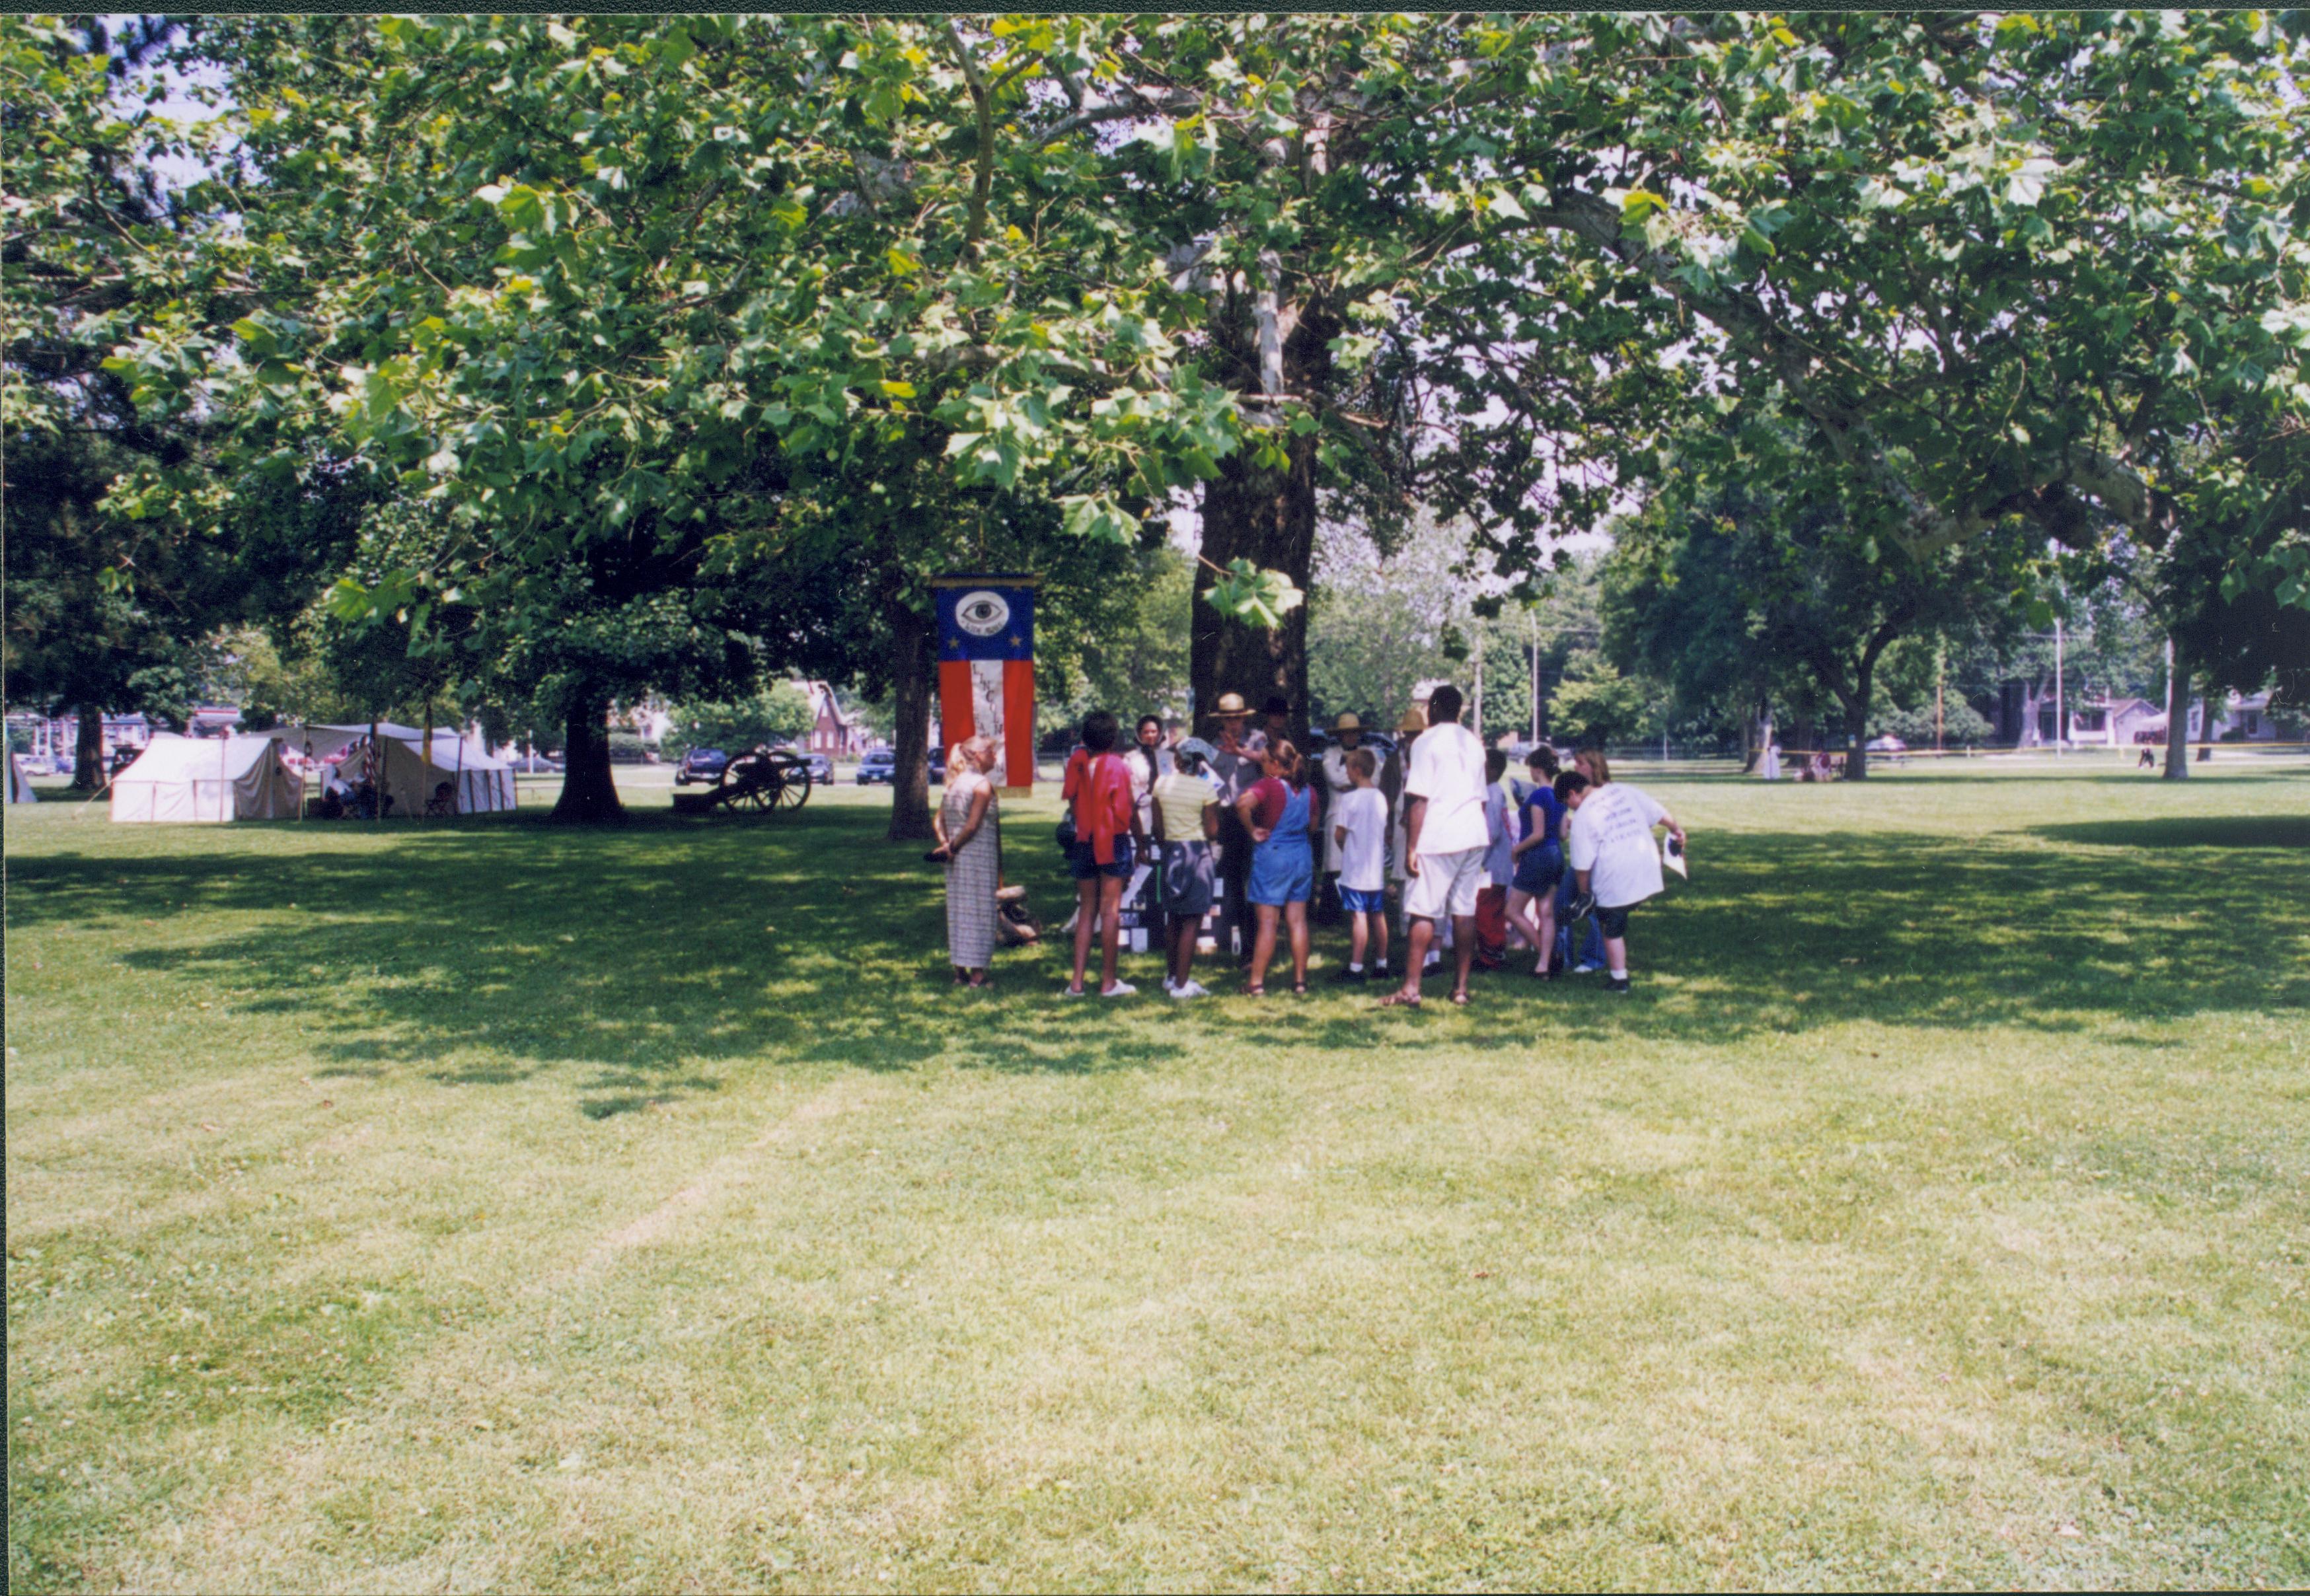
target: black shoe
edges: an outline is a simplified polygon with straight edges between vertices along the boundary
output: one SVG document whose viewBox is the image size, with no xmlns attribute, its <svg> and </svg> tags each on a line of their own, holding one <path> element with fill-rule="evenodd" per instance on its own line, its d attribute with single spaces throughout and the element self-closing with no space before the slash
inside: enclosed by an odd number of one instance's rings
<svg viewBox="0 0 2310 1596">
<path fill-rule="evenodd" d="M 1355 969 L 1343 967 L 1334 976 L 1335 982 L 1342 984 L 1366 984 L 1371 978 L 1369 970 Z"/>
<path fill-rule="evenodd" d="M 1631 992 L 1631 983 L 1629 977 L 1624 976 L 1617 977 L 1608 976 L 1604 988 L 1609 992 L 1622 994 L 1626 994 Z"/>
<path fill-rule="evenodd" d="M 1377 962 L 1370 968 L 1374 978 L 1385 982 L 1390 977 L 1390 968 L 1387 961 L 1382 960 Z"/>
</svg>

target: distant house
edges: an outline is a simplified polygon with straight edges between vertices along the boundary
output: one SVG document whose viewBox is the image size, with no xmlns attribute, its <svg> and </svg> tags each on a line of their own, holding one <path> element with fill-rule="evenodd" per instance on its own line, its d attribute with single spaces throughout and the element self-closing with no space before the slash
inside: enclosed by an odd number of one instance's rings
<svg viewBox="0 0 2310 1596">
<path fill-rule="evenodd" d="M 2137 697 L 2092 700 L 2077 706 L 2071 711 L 2069 742 L 2071 746 L 2131 747 L 2140 743 L 2163 742 L 2167 716 L 2160 707 Z"/>
<path fill-rule="evenodd" d="M 2270 693 L 2265 691 L 2245 696 L 2231 693 L 2226 704 L 2213 714 L 2210 730 L 2205 727 L 2206 705 L 2202 699 L 2193 706 L 2190 717 L 2191 741 L 2219 741 L 2229 739 L 2250 742 L 2273 742 L 2279 740 L 2279 727 L 2271 712 Z"/>
<path fill-rule="evenodd" d="M 872 741 L 866 726 L 854 712 L 844 709 L 829 683 L 819 681 L 799 681 L 793 684 L 810 699 L 813 721 L 804 739 L 805 750 L 836 759 L 849 758 L 864 752 Z"/>
</svg>

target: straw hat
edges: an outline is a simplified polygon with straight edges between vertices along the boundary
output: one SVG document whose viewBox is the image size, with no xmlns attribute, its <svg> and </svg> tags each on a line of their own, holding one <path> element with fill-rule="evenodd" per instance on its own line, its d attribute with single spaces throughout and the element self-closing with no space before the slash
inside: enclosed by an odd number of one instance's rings
<svg viewBox="0 0 2310 1596">
<path fill-rule="evenodd" d="M 1420 733 L 1427 729 L 1428 724 L 1424 710 L 1416 704 L 1408 707 L 1397 729 L 1400 735 Z"/>
<path fill-rule="evenodd" d="M 1221 695 L 1218 700 L 1213 714 L 1218 719 L 1247 717 L 1249 713 L 1246 701 L 1240 694 L 1229 692 Z"/>
<path fill-rule="evenodd" d="M 1336 718 L 1333 729 L 1335 733 L 1362 730 L 1361 721 L 1352 711 L 1341 713 Z"/>
</svg>

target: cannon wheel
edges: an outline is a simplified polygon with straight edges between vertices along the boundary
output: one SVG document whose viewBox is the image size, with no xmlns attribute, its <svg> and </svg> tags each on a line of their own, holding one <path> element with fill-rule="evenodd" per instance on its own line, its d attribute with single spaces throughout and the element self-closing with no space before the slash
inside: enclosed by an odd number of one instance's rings
<svg viewBox="0 0 2310 1596">
<path fill-rule="evenodd" d="M 798 810 L 807 803 L 812 785 L 812 769 L 806 759 L 787 750 L 779 750 L 771 756 L 778 780 L 761 795 L 768 804 L 782 810 Z"/>
</svg>

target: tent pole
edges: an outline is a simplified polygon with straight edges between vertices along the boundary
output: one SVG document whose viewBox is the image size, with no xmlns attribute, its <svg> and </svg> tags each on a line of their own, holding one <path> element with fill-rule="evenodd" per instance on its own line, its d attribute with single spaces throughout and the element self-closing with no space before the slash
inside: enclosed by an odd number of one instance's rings
<svg viewBox="0 0 2310 1596">
<path fill-rule="evenodd" d="M 370 724 L 369 747 L 366 752 L 372 805 L 372 820 L 381 822 L 385 805 L 383 762 L 378 739 L 378 723 L 373 719 Z"/>
<path fill-rule="evenodd" d="M 430 777 L 433 768 L 431 761 L 431 742 L 433 724 L 432 698 L 430 692 L 425 696 L 423 730 L 421 743 L 420 809 L 419 813 L 422 816 L 430 798 Z"/>
</svg>

